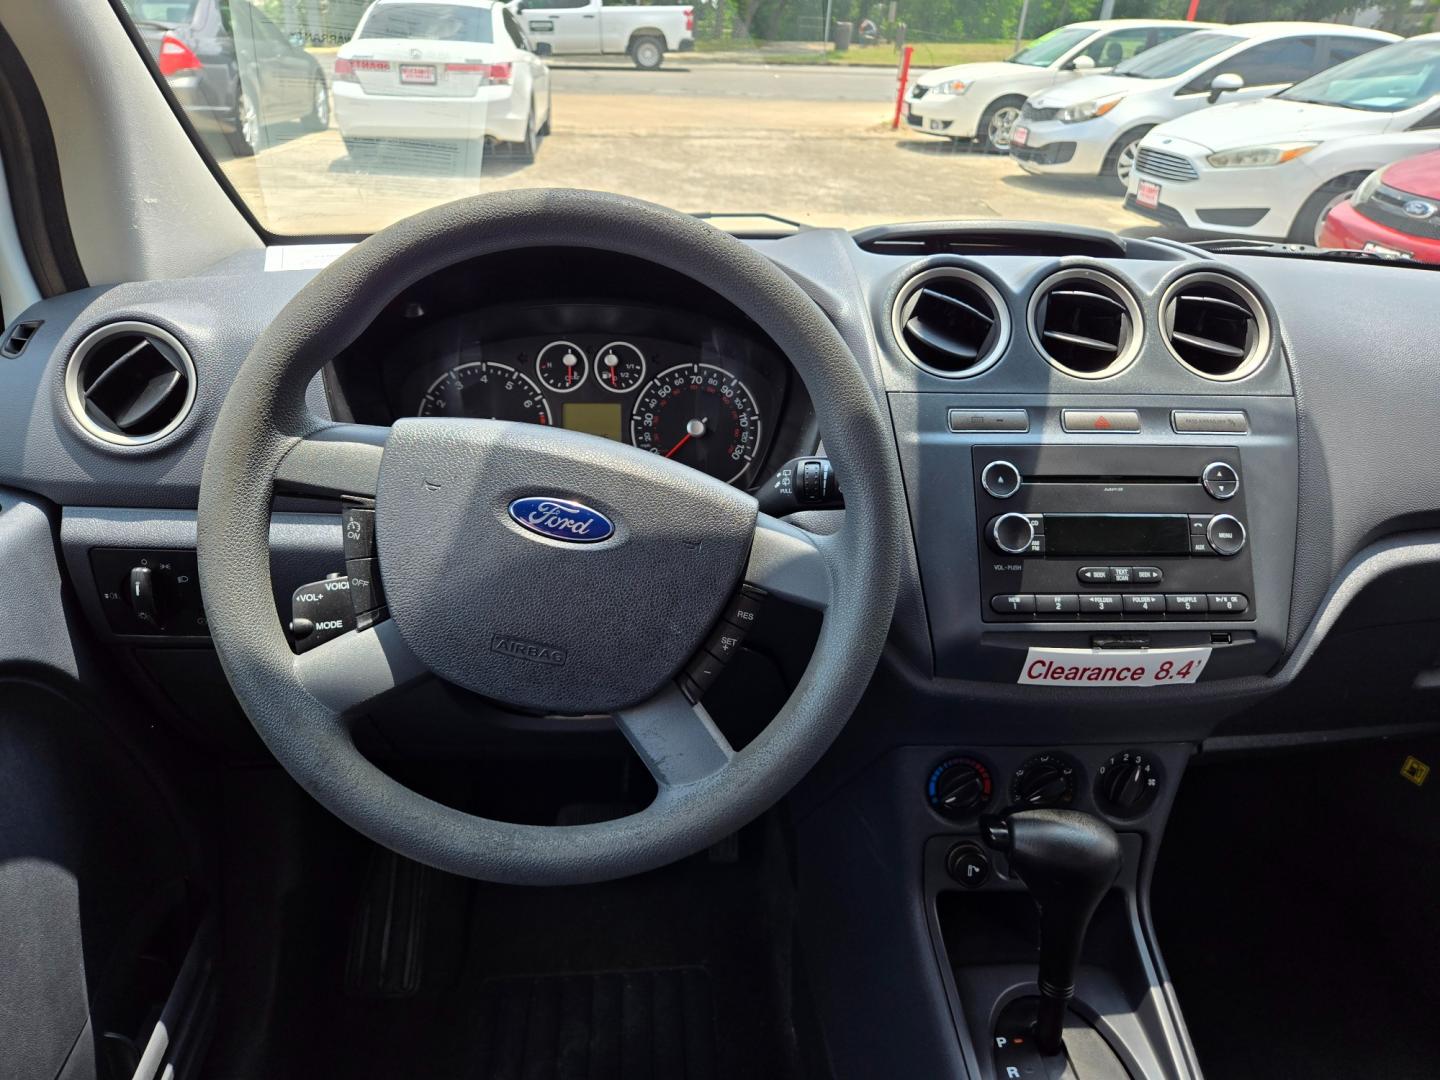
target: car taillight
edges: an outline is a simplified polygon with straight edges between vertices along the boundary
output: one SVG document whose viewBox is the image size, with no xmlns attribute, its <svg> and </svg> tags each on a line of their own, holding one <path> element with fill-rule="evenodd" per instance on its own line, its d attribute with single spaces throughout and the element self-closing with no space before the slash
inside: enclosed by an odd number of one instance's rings
<svg viewBox="0 0 1440 1080">
<path fill-rule="evenodd" d="M 171 33 L 167 33 L 162 37 L 158 58 L 158 66 L 161 74 L 167 78 L 185 71 L 202 69 L 203 65 L 194 52 L 182 41 Z"/>
<path fill-rule="evenodd" d="M 349 59 L 336 59 L 334 62 L 332 76 L 335 81 L 356 81 L 353 65 Z"/>
<path fill-rule="evenodd" d="M 485 64 L 481 63 L 447 63 L 445 67 L 446 73 L 476 74 L 483 85 L 509 85 L 512 80 L 512 65 L 508 63 Z"/>
<path fill-rule="evenodd" d="M 686 31 L 694 32 L 694 8 L 687 8 L 684 10 L 685 26 Z"/>
</svg>

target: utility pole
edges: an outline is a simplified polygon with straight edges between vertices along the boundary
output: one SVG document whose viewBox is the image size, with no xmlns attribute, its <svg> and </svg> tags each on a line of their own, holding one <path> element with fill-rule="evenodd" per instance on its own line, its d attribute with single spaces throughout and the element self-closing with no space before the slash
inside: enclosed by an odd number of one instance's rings
<svg viewBox="0 0 1440 1080">
<path fill-rule="evenodd" d="M 1115 0 L 1102 0 L 1102 3 L 1099 15 L 1099 20 L 1108 20 L 1112 18 Z"/>
<path fill-rule="evenodd" d="M 832 4 L 833 0 L 826 0 L 823 33 L 823 41 L 829 43 L 831 36 L 830 30 L 831 24 Z"/>
<path fill-rule="evenodd" d="M 1023 0 L 1017 28 L 1015 47 L 1018 52 L 1021 47 L 1021 44 L 1024 37 L 1024 30 L 1028 15 L 1028 11 L 1030 4 L 1030 0 Z"/>
</svg>

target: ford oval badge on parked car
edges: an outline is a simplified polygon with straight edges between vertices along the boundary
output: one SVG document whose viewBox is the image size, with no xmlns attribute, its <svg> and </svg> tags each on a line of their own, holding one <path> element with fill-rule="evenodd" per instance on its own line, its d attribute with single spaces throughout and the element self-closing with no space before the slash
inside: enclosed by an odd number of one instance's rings
<svg viewBox="0 0 1440 1080">
<path fill-rule="evenodd" d="M 1404 213 L 1413 218 L 1422 219 L 1431 217 L 1437 212 L 1437 206 L 1433 203 L 1420 199 L 1410 199 L 1405 202 L 1402 208 Z"/>
<path fill-rule="evenodd" d="M 604 514 L 580 503 L 549 497 L 526 497 L 511 501 L 509 513 L 513 520 L 522 527 L 545 537 L 571 543 L 596 543 L 609 538 L 615 531 L 613 523 Z"/>
</svg>

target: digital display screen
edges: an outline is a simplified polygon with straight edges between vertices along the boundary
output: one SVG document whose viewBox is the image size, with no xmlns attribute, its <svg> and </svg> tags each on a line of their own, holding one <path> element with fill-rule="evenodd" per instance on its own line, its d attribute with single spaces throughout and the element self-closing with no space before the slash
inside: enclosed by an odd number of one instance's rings
<svg viewBox="0 0 1440 1080">
<path fill-rule="evenodd" d="M 1093 515 L 1045 514 L 1044 519 L 1046 555 L 1187 555 L 1189 547 L 1189 524 L 1186 515 Z"/>
<path fill-rule="evenodd" d="M 562 426 L 567 429 L 586 433 L 617 441 L 622 440 L 622 408 L 620 402 L 565 402 L 562 407 Z"/>
</svg>

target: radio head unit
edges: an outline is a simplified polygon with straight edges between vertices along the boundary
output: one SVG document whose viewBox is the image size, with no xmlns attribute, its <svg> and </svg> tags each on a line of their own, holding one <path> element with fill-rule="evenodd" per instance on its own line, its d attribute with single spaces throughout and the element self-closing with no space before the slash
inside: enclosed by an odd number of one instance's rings
<svg viewBox="0 0 1440 1080">
<path fill-rule="evenodd" d="M 972 448 L 980 561 L 982 617 L 986 622 L 1084 622 L 1155 623 L 1207 621 L 1254 621 L 1253 582 L 1239 453 L 1233 446 L 1018 446 L 985 445 Z"/>
</svg>

